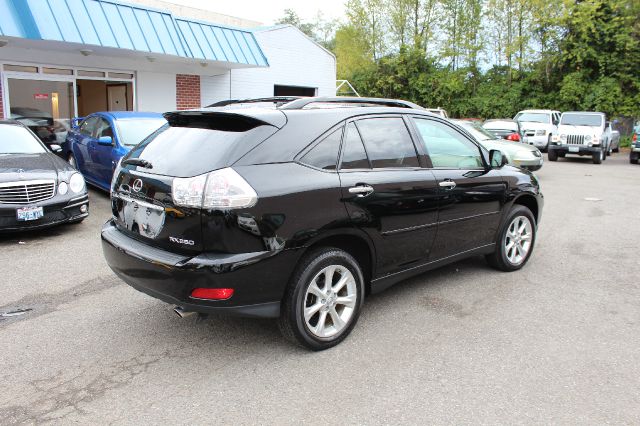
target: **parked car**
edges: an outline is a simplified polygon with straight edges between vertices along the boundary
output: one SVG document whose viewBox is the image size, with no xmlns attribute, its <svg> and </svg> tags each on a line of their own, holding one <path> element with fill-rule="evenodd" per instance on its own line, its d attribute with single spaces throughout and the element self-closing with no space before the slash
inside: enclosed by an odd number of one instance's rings
<svg viewBox="0 0 640 426">
<path fill-rule="evenodd" d="M 524 136 L 519 122 L 511 119 L 491 119 L 485 121 L 482 126 L 487 130 L 499 137 L 510 141 L 519 142 L 524 142 Z"/>
<path fill-rule="evenodd" d="M 19 231 L 41 228 L 63 223 L 78 223 L 89 215 L 89 201 L 84 179 L 73 167 L 50 151 L 29 128 L 17 121 L 0 121 L 0 232 Z M 53 146 L 57 151 L 61 147 Z"/>
<path fill-rule="evenodd" d="M 630 149 L 630 163 L 633 164 L 638 164 L 638 161 L 640 157 L 640 140 L 638 136 L 638 131 L 635 131 L 632 136 Z"/>
<path fill-rule="evenodd" d="M 514 119 L 519 122 L 522 128 L 522 132 L 528 143 L 534 145 L 545 153 L 551 141 L 553 135 L 557 133 L 557 128 L 561 115 L 560 111 L 548 110 L 539 110 L 533 109 L 531 110 L 524 110 L 517 113 Z"/>
<path fill-rule="evenodd" d="M 443 118 L 448 118 L 448 114 L 447 111 L 441 108 L 426 108 L 426 111 L 439 116 Z"/>
<path fill-rule="evenodd" d="M 464 120 L 450 120 L 469 133 L 479 143 L 488 150 L 500 150 L 507 159 L 508 164 L 532 171 L 537 171 L 542 167 L 543 163 L 542 155 L 539 149 L 532 145 L 516 142 L 512 142 L 501 139 L 484 128 L 480 124 Z"/>
<path fill-rule="evenodd" d="M 619 131 L 617 130 L 611 130 L 611 140 L 610 147 L 609 151 L 612 152 L 618 153 L 620 148 L 620 142 L 621 136 Z"/>
<path fill-rule="evenodd" d="M 599 164 L 606 159 L 610 149 L 611 133 L 611 126 L 606 124 L 606 118 L 605 114 L 597 112 L 586 112 L 564 112 L 561 116 L 560 123 L 558 129 L 559 135 L 552 138 L 552 143 L 549 147 L 548 152 L 549 161 L 557 161 L 558 157 L 564 157 L 568 154 L 576 154 L 582 156 L 586 155 L 591 156 L 594 164 Z"/>
<path fill-rule="evenodd" d="M 507 165 L 499 150 L 488 151 L 451 122 L 400 101 L 348 98 L 350 107 L 341 108 L 346 98 L 302 98 L 277 107 L 224 107 L 164 114 L 170 124 L 131 150 L 122 160 L 113 180 L 111 196 L 113 216 L 104 226 L 101 234 L 105 258 L 114 272 L 132 287 L 178 307 L 176 312 L 219 313 L 278 319 L 284 336 L 314 350 L 326 349 L 341 342 L 354 327 L 366 294 L 382 290 L 403 279 L 469 256 L 486 255 L 489 263 L 500 270 L 513 271 L 523 267 L 531 256 L 544 201 L 535 175 Z M 337 107 L 304 108 L 316 104 Z"/>
<path fill-rule="evenodd" d="M 77 126 L 69 130 L 63 150 L 66 159 L 83 174 L 88 183 L 109 192 L 113 172 L 121 157 L 125 155 L 134 146 L 166 124 L 166 120 L 159 113 L 127 112 L 98 112 L 85 117 Z"/>
</svg>

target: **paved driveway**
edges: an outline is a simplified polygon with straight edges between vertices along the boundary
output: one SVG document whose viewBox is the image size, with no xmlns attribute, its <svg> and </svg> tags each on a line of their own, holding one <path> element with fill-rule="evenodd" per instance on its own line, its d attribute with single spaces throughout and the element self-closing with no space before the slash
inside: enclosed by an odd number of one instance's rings
<svg viewBox="0 0 640 426">
<path fill-rule="evenodd" d="M 84 223 L 18 236 L 0 237 L 0 313 L 20 308 L 34 309 L 22 315 L 0 320 L 0 424 L 53 422 L 62 423 L 286 424 L 479 423 L 640 423 L 640 166 L 629 165 L 627 156 L 618 153 L 601 165 L 592 165 L 586 158 L 548 163 L 538 173 L 547 200 L 534 257 L 522 271 L 506 274 L 488 268 L 481 257 L 467 260 L 410 280 L 368 299 L 356 329 L 342 345 L 321 353 L 311 353 L 284 342 L 274 322 L 216 317 L 196 325 L 194 318 L 179 319 L 166 304 L 146 296 L 119 282 L 103 261 L 99 239 L 100 225 L 110 216 L 107 196 L 91 192 L 92 214 Z"/>
</svg>

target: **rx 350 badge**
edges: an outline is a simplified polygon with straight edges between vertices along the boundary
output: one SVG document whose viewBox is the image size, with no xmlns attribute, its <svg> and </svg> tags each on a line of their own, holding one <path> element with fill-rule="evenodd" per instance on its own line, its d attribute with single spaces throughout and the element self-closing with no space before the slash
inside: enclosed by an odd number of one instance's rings
<svg viewBox="0 0 640 426">
<path fill-rule="evenodd" d="M 174 237 L 170 236 L 169 239 L 170 241 L 174 243 L 192 246 L 196 244 L 195 243 L 194 240 L 191 240 Z"/>
</svg>

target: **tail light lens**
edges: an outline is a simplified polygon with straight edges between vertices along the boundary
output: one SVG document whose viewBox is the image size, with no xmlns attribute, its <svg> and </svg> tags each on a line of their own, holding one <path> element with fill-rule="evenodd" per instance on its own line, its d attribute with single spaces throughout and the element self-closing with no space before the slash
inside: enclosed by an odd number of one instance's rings
<svg viewBox="0 0 640 426">
<path fill-rule="evenodd" d="M 508 135 L 506 139 L 512 141 L 520 142 L 520 135 L 517 133 L 511 133 L 513 134 Z"/>
<path fill-rule="evenodd" d="M 224 300 L 228 299 L 232 297 L 234 293 L 234 288 L 197 288 L 192 291 L 191 296 L 192 298 L 214 300 Z"/>
<path fill-rule="evenodd" d="M 250 185 L 236 172 L 229 167 L 205 174 L 190 178 L 174 178 L 172 188 L 172 197 L 175 204 L 181 206 L 208 209 L 233 209 L 250 207 L 256 204 L 258 198 L 256 193 Z"/>
<path fill-rule="evenodd" d="M 638 137 L 637 133 L 634 133 L 632 137 L 632 142 L 635 142 L 633 143 L 637 142 L 638 138 Z"/>
</svg>

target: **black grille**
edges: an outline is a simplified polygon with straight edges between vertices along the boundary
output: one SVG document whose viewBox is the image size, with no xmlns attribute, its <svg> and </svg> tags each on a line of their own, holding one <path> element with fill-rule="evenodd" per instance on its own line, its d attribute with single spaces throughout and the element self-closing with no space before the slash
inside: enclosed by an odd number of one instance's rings
<svg viewBox="0 0 640 426">
<path fill-rule="evenodd" d="M 0 184 L 0 203 L 13 204 L 28 204 L 43 201 L 52 198 L 55 194 L 55 182 L 52 180 L 39 180 L 37 181 L 13 182 Z"/>
<path fill-rule="evenodd" d="M 584 135 L 568 135 L 567 138 L 567 143 L 570 144 L 579 145 L 583 145 L 584 143 Z"/>
</svg>

